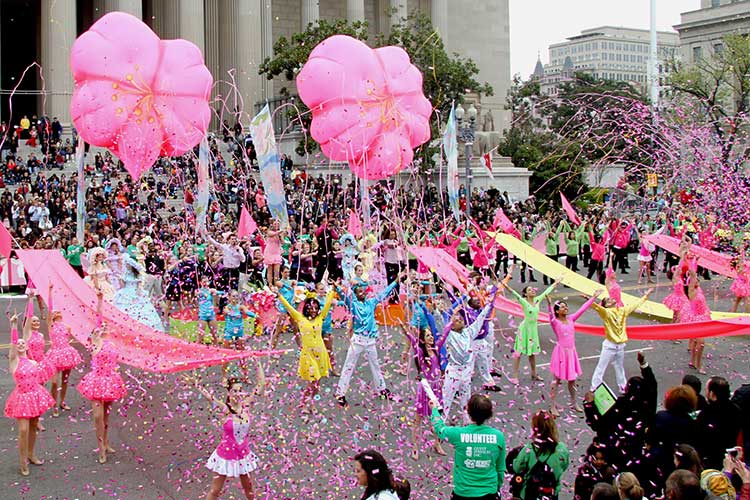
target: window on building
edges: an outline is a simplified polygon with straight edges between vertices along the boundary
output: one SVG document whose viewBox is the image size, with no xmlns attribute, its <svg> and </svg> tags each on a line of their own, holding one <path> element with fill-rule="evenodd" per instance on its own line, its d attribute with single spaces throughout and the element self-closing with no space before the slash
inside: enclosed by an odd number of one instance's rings
<svg viewBox="0 0 750 500">
<path fill-rule="evenodd" d="M 720 0 L 711 0 L 711 7 L 714 8 L 719 7 L 720 5 Z"/>
<path fill-rule="evenodd" d="M 722 43 L 715 43 L 713 46 L 714 53 L 716 54 L 720 54 L 723 52 L 724 48 Z"/>
<path fill-rule="evenodd" d="M 702 58 L 702 47 L 700 46 L 695 46 L 697 47 L 693 47 L 692 52 L 693 50 L 693 62 L 697 62 L 701 60 Z"/>
</svg>

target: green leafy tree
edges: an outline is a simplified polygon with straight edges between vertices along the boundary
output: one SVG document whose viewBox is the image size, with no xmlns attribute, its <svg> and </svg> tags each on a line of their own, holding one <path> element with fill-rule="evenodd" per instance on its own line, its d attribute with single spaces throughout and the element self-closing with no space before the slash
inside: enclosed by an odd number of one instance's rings
<svg viewBox="0 0 750 500">
<path fill-rule="evenodd" d="M 545 99 L 541 96 L 539 82 L 535 80 L 523 82 L 516 76 L 512 90 L 507 99 L 507 107 L 512 113 L 512 126 L 506 133 L 498 149 L 500 154 L 511 158 L 516 167 L 529 169 L 532 173 L 530 180 L 530 190 L 538 199 L 543 210 L 559 202 L 558 192 L 562 191 L 568 197 L 572 199 L 579 195 L 582 189 L 581 174 L 585 164 L 580 155 L 581 146 L 577 142 L 564 139 L 546 125 L 552 109 L 544 110 Z"/>
<path fill-rule="evenodd" d="M 400 23 L 392 26 L 389 35 L 377 35 L 371 42 L 374 47 L 393 45 L 402 47 L 409 55 L 414 65 L 422 72 L 424 93 L 442 119 L 432 119 L 433 138 L 438 136 L 439 122 L 445 120 L 452 101 L 460 102 L 464 94 L 473 92 L 482 95 L 492 95 L 492 86 L 477 80 L 478 68 L 472 60 L 460 57 L 456 54 L 449 55 L 446 51 L 441 38 L 434 29 L 428 17 L 416 11 Z M 335 34 L 344 34 L 368 42 L 367 24 L 360 22 L 350 23 L 345 20 L 326 21 L 321 19 L 317 24 L 310 24 L 305 31 L 294 34 L 289 40 L 282 36 L 274 45 L 274 58 L 268 58 L 261 64 L 259 72 L 269 79 L 281 76 L 292 82 L 308 58 L 311 51 L 318 43 Z M 289 110 L 290 118 L 309 131 L 311 116 L 306 106 L 301 101 L 297 103 L 297 110 Z M 436 148 L 428 143 L 418 148 L 415 154 L 423 166 L 431 165 Z M 319 148 L 318 144 L 309 138 L 301 141 L 297 148 L 298 154 L 302 155 L 313 152 Z M 283 95 L 289 95 L 289 89 L 285 86 L 279 91 Z"/>
</svg>

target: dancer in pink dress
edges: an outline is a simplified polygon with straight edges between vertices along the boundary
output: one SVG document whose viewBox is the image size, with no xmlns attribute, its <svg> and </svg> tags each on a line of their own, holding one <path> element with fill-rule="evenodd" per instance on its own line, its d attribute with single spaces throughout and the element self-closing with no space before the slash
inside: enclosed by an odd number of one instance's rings
<svg viewBox="0 0 750 500">
<path fill-rule="evenodd" d="M 745 250 L 743 246 L 740 255 L 735 264 L 737 275 L 730 288 L 735 295 L 735 300 L 731 311 L 736 313 L 740 305 L 743 301 L 745 312 L 750 312 L 750 263 L 745 260 Z"/>
<path fill-rule="evenodd" d="M 681 315 L 688 305 L 688 299 L 685 293 L 685 285 L 682 277 L 675 267 L 675 270 L 673 276 L 673 291 L 662 300 L 663 304 L 668 308 L 673 311 L 673 322 L 676 323 L 682 322 Z"/>
<path fill-rule="evenodd" d="M 9 320 L 11 327 L 11 341 L 9 370 L 13 377 L 16 385 L 6 401 L 4 413 L 6 417 L 16 419 L 18 423 L 18 445 L 20 465 L 19 470 L 21 475 L 29 476 L 28 462 L 41 466 L 44 462 L 36 456 L 34 452 L 39 418 L 42 414 L 55 405 L 55 401 L 41 384 L 42 378 L 42 372 L 36 362 L 28 358 L 26 340 L 18 338 L 18 332 L 16 328 L 17 315 L 13 315 Z"/>
<path fill-rule="evenodd" d="M 279 224 L 278 220 L 273 220 L 265 234 L 265 246 L 263 250 L 263 258 L 266 269 L 266 279 L 267 283 L 272 284 L 281 278 L 281 267 L 282 261 L 281 241 L 285 232 L 280 230 Z"/>
<path fill-rule="evenodd" d="M 76 349 L 70 345 L 70 328 L 62 321 L 62 312 L 51 309 L 52 301 L 51 292 L 54 286 L 50 282 L 48 301 L 49 311 L 47 316 L 48 320 L 48 329 L 51 345 L 45 357 L 45 362 L 55 369 L 56 374 L 52 377 L 51 392 L 57 403 L 53 411 L 53 417 L 59 416 L 59 410 L 70 410 L 69 406 L 64 403 L 67 390 L 70 371 L 82 362 L 82 358 Z M 58 385 L 60 389 L 58 400 Z"/>
<path fill-rule="evenodd" d="M 124 382 L 118 371 L 118 355 L 112 343 L 106 339 L 108 331 L 106 324 L 102 324 L 91 332 L 91 371 L 83 377 L 77 388 L 81 395 L 91 401 L 99 454 L 99 463 L 107 463 L 107 453 L 114 453 L 115 450 L 111 447 L 108 439 L 109 419 L 112 403 L 128 394 Z M 98 305 L 97 314 L 101 319 L 101 304 L 103 297 L 101 291 L 98 295 Z"/>
<path fill-rule="evenodd" d="M 547 296 L 550 318 L 550 325 L 557 339 L 557 343 L 553 350 L 550 365 L 550 370 L 555 378 L 550 393 L 551 407 L 550 411 L 552 415 L 559 416 L 559 411 L 555 402 L 558 388 L 562 380 L 567 381 L 572 407 L 578 412 L 583 412 L 583 408 L 577 403 L 575 380 L 581 375 L 582 371 L 575 344 L 575 323 L 599 296 L 603 291 L 599 290 L 591 297 L 574 313 L 569 315 L 569 311 L 567 303 L 563 301 L 555 301 L 553 304 Z"/>
<path fill-rule="evenodd" d="M 694 270 L 688 273 L 688 280 L 685 304 L 683 309 L 680 314 L 680 321 L 684 323 L 707 321 L 711 319 L 710 311 L 704 294 L 700 286 L 697 274 Z M 703 338 L 690 338 L 688 345 L 690 353 L 690 359 L 689 366 L 696 369 L 701 375 L 706 373 L 702 366 L 702 356 L 705 346 L 705 342 Z"/>
<path fill-rule="evenodd" d="M 249 449 L 249 434 L 251 423 L 251 415 L 250 408 L 253 397 L 243 391 L 242 382 L 238 379 L 229 379 L 226 384 L 227 392 L 226 400 L 222 400 L 204 388 L 194 379 L 188 379 L 204 397 L 213 403 L 226 416 L 222 427 L 223 433 L 221 441 L 206 463 L 206 467 L 214 473 L 210 488 L 206 496 L 206 500 L 217 500 L 222 492 L 226 479 L 239 477 L 246 499 L 254 499 L 252 474 L 258 467 L 258 459 Z M 260 361 L 258 361 L 256 395 L 261 395 L 265 384 L 265 376 Z"/>
</svg>

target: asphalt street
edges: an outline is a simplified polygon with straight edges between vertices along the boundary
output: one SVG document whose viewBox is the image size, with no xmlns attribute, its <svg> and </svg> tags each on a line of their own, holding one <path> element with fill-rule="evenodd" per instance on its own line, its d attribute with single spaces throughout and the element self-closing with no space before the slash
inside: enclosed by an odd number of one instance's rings
<svg viewBox="0 0 750 500">
<path fill-rule="evenodd" d="M 111 417 L 111 441 L 117 451 L 104 466 L 98 463 L 90 406 L 74 388 L 88 368 L 86 364 L 73 372 L 67 401 L 73 409 L 56 418 L 45 414 L 37 454 L 47 462 L 40 467 L 32 466 L 30 477 L 19 476 L 16 440 L 16 421 L 5 418 L 0 421 L 0 499 L 197 499 L 205 496 L 212 474 L 203 466 L 220 439 L 220 424 L 207 403 L 185 384 L 181 375 L 159 375 L 121 367 L 130 391 Z M 361 449 L 374 448 L 384 453 L 396 475 L 412 482 L 414 500 L 446 499 L 450 497 L 452 449 L 446 444 L 447 457 L 438 456 L 431 450 L 432 438 L 426 422 L 420 428 L 421 457 L 416 462 L 411 458 L 415 384 L 413 366 L 408 377 L 396 374 L 404 342 L 399 332 L 383 330 L 379 346 L 381 365 L 397 401 L 381 401 L 370 387 L 370 372 L 361 359 L 348 396 L 351 407 L 343 411 L 333 400 L 334 377 L 323 381 L 321 396 L 309 414 L 300 407 L 301 381 L 296 374 L 297 356 L 295 351 L 273 360 L 263 360 L 269 380 L 266 395 L 255 401 L 252 447 L 261 464 L 254 477 L 258 499 L 359 499 L 362 491 L 355 485 L 351 457 Z M 489 394 L 497 406 L 491 424 L 504 432 L 509 448 L 523 444 L 529 437 L 529 415 L 540 408 L 547 408 L 550 378 L 547 366 L 553 345 L 550 327 L 540 326 L 543 350 L 538 360 L 545 383 L 531 383 L 525 362 L 520 387 L 510 386 L 505 375 L 497 380 L 504 392 Z M 626 368 L 628 376 L 639 373 L 635 353 L 641 349 L 654 369 L 662 396 L 668 387 L 678 384 L 685 373 L 696 373 L 688 367 L 687 341 L 630 342 L 627 347 Z M 750 381 L 750 336 L 707 339 L 706 369 L 708 374 L 728 377 L 733 388 Z M 558 423 L 561 439 L 571 451 L 571 466 L 565 475 L 561 499 L 572 498 L 572 483 L 581 458 L 593 435 L 581 416 L 568 408 L 567 392 L 561 390 L 558 399 L 564 409 Z M 517 319 L 502 315 L 497 316 L 495 359 L 500 372 L 512 370 L 510 351 Z M 577 346 L 584 373 L 579 382 L 580 395 L 587 388 L 600 351 L 601 338 L 578 334 Z M 716 277 L 703 285 L 708 301 L 713 310 L 728 310 L 731 303 L 728 281 Z M 0 367 L 0 397 L 4 401 L 14 386 L 5 362 Z M 218 367 L 203 372 L 205 385 L 221 394 Z M 641 294 L 647 286 L 637 286 L 632 271 L 621 283 L 625 292 Z M 342 363 L 347 347 L 344 332 L 336 331 L 336 359 Z M 238 482 L 228 482 L 223 499 L 244 498 Z M 561 287 L 555 297 L 568 297 L 572 309 L 582 302 L 575 291 Z M 661 276 L 653 299 L 660 300 L 669 292 L 670 284 Z M 268 345 L 268 337 L 252 337 L 250 346 L 261 350 Z M 580 321 L 600 325 L 597 314 L 588 311 Z M 9 337 L 7 324 L 2 323 L 0 341 L 7 348 Z M 282 347 L 295 348 L 290 334 L 282 338 Z M 654 321 L 648 318 L 632 316 L 631 324 Z M 616 387 L 611 369 L 605 378 L 611 387 Z M 6 298 L 1 305 L 7 308 L 10 303 Z M 23 311 L 22 302 L 12 304 Z M 516 278 L 512 286 L 521 287 Z"/>
</svg>

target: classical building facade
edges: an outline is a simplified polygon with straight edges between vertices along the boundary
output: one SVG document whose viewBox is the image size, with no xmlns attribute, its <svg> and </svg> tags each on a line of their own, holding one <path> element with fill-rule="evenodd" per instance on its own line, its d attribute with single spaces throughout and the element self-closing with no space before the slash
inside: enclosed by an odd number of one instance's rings
<svg viewBox="0 0 750 500">
<path fill-rule="evenodd" d="M 415 10 L 421 10 L 430 16 L 437 32 L 441 35 L 449 52 L 472 58 L 480 69 L 479 79 L 494 86 L 494 96 L 483 99 L 483 108 L 492 110 L 498 130 L 502 130 L 509 122 L 503 105 L 510 85 L 509 23 L 509 0 L 3 0 L 0 4 L 0 85 L 5 95 L 18 85 L 13 104 L 14 121 L 23 114 L 45 114 L 59 117 L 62 122 L 69 122 L 68 106 L 73 85 L 68 64 L 70 49 L 75 38 L 106 12 L 124 11 L 142 19 L 162 38 L 183 38 L 193 42 L 204 52 L 206 63 L 216 82 L 213 97 L 218 100 L 216 107 L 230 114 L 239 108 L 252 115 L 256 104 L 273 99 L 287 82 L 269 81 L 258 75 L 258 68 L 264 58 L 271 55 L 274 42 L 281 36 L 288 37 L 320 19 L 344 19 L 367 22 L 372 35 L 388 31 L 391 25 Z M 35 61 L 39 61 L 42 76 L 31 74 L 21 81 L 22 70 Z M 9 110 L 5 97 L 0 113 L 7 120 Z"/>
<path fill-rule="evenodd" d="M 564 42 L 549 45 L 549 63 L 542 67 L 540 61 L 532 76 L 540 79 L 542 92 L 548 95 L 556 95 L 560 84 L 571 79 L 576 72 L 583 72 L 602 79 L 627 82 L 645 91 L 648 84 L 648 66 L 650 35 L 648 30 L 605 26 L 584 30 L 578 35 L 569 38 Z M 673 59 L 678 55 L 679 41 L 678 34 L 673 32 L 657 32 L 657 48 L 660 80 L 664 77 Z"/>
<path fill-rule="evenodd" d="M 722 50 L 723 46 L 722 38 L 728 34 L 750 34 L 750 0 L 701 0 L 701 9 L 681 14 L 681 23 L 674 27 L 679 33 L 682 60 L 687 63 L 694 63 L 711 54 Z"/>
</svg>

